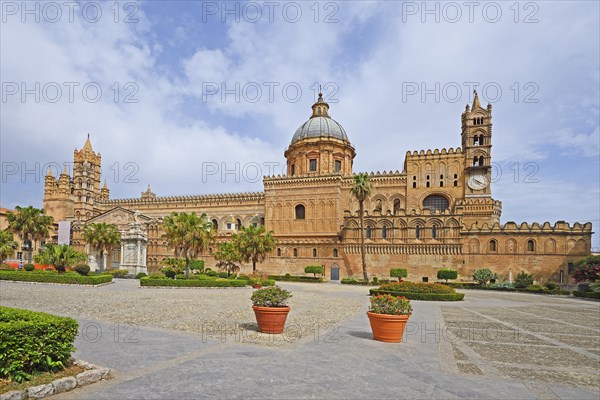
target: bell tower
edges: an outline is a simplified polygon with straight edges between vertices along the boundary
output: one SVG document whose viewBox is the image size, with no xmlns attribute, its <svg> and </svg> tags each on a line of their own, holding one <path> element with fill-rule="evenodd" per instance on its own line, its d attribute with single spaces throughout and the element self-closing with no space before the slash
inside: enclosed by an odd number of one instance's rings
<svg viewBox="0 0 600 400">
<path fill-rule="evenodd" d="M 465 110 L 461 115 L 462 128 L 461 135 L 463 152 L 465 159 L 465 170 L 464 177 L 465 197 L 487 197 L 491 196 L 491 171 L 492 105 L 488 103 L 487 108 L 481 107 L 477 92 L 474 90 L 474 98 L 472 108 L 467 104 Z"/>
<path fill-rule="evenodd" d="M 100 153 L 95 153 L 91 145 L 89 133 L 87 139 L 81 150 L 74 149 L 73 183 L 74 187 L 73 191 L 74 199 L 74 215 L 76 220 L 86 220 L 94 216 L 94 202 L 108 196 L 108 187 L 102 192 L 100 187 L 101 169 L 101 157 Z"/>
</svg>

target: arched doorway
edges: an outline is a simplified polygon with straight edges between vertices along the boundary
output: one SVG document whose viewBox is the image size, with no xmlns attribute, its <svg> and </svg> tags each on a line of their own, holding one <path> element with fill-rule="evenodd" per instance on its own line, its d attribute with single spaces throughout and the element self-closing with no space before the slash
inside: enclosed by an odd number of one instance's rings
<svg viewBox="0 0 600 400">
<path fill-rule="evenodd" d="M 339 281 L 339 267 L 337 264 L 333 264 L 330 268 L 330 280 L 333 281 Z"/>
</svg>

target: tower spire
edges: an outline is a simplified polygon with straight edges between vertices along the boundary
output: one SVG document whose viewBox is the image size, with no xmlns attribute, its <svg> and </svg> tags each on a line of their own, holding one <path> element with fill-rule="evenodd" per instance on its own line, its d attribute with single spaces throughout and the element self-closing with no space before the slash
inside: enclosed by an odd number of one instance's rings
<svg viewBox="0 0 600 400">
<path fill-rule="evenodd" d="M 477 108 L 481 108 L 480 103 L 476 89 L 474 89 L 473 94 L 474 94 L 474 98 L 473 103 L 472 110 L 474 110 Z"/>
</svg>

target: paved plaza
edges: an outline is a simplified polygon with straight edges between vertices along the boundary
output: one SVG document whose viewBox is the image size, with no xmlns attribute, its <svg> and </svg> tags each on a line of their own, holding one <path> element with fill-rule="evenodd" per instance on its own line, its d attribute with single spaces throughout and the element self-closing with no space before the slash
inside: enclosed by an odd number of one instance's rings
<svg viewBox="0 0 600 400">
<path fill-rule="evenodd" d="M 75 357 L 114 369 L 115 378 L 54 397 L 58 399 L 175 398 L 324 398 L 347 399 L 372 398 L 589 399 L 598 399 L 600 395 L 600 303 L 585 300 L 549 296 L 481 291 L 466 291 L 465 301 L 453 303 L 413 301 L 414 311 L 406 331 L 405 342 L 398 344 L 381 343 L 373 340 L 365 312 L 368 305 L 367 288 L 332 284 L 281 283 L 282 287 L 293 291 L 292 309 L 284 335 L 258 335 L 249 299 L 252 289 L 141 289 L 135 280 L 118 280 L 115 284 L 94 288 L 0 282 L 0 304 L 76 317 L 80 325 Z"/>
</svg>

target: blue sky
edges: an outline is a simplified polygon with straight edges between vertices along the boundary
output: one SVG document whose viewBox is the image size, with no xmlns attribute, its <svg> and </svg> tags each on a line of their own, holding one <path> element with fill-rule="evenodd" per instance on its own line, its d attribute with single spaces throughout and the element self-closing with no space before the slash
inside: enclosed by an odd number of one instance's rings
<svg viewBox="0 0 600 400">
<path fill-rule="evenodd" d="M 25 13 L 20 2 L 2 2 L 1 63 L 2 96 L 0 154 L 2 160 L 1 207 L 43 203 L 43 166 L 72 162 L 72 149 L 81 147 L 90 132 L 93 146 L 103 157 L 103 171 L 113 198 L 138 197 L 149 183 L 158 195 L 261 191 L 262 185 L 255 172 L 283 171 L 283 153 L 297 127 L 308 117 L 318 81 L 330 98 L 332 117 L 343 124 L 357 152 L 354 171 L 401 170 L 406 151 L 460 146 L 460 117 L 475 81 L 482 98 L 493 102 L 493 159 L 501 175 L 493 184 L 493 196 L 503 202 L 503 221 L 592 221 L 596 230 L 600 220 L 599 41 L 599 2 L 477 2 L 471 11 L 461 2 L 423 2 L 274 2 L 271 11 L 264 2 L 124 2 L 110 3 L 77 3 L 71 21 L 68 8 L 61 9 L 61 17 L 44 3 L 28 2 L 33 13 Z M 39 103 L 31 93 L 22 97 L 22 88 L 34 89 L 39 82 Z M 207 90 L 224 87 L 231 91 L 224 98 Z M 96 86 L 103 90 L 97 102 L 92 102 Z M 56 86 L 62 89 L 62 96 L 54 102 Z M 70 102 L 68 85 L 76 85 Z M 100 18 L 95 14 L 97 4 L 103 8 Z M 600 248 L 597 234 L 592 246 Z"/>
</svg>

